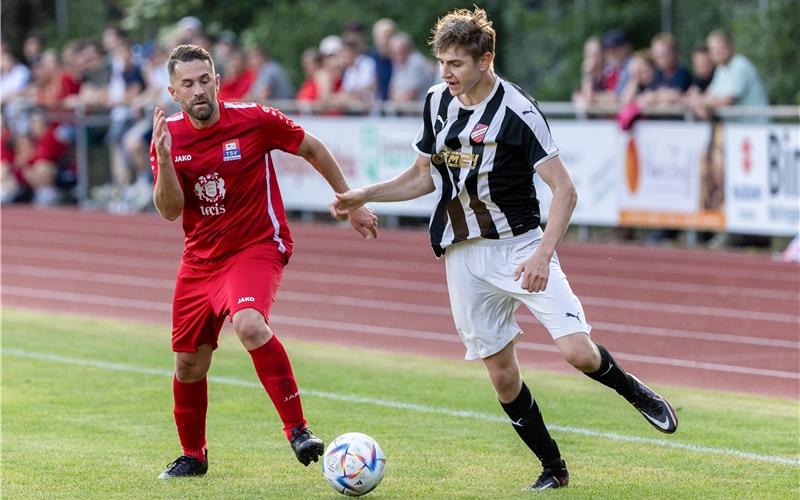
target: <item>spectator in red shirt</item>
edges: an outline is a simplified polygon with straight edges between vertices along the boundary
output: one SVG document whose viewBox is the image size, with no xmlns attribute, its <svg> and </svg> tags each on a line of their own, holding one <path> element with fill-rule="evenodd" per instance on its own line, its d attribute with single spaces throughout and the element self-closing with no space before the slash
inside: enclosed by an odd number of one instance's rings
<svg viewBox="0 0 800 500">
<path fill-rule="evenodd" d="M 255 79 L 255 74 L 253 70 L 246 65 L 244 53 L 237 49 L 231 52 L 226 62 L 225 70 L 226 72 L 222 79 L 219 94 L 219 99 L 230 101 L 238 101 L 243 99 L 248 93 Z"/>
<path fill-rule="evenodd" d="M 3 202 L 32 200 L 36 205 L 53 205 L 59 202 L 58 184 L 60 179 L 74 175 L 74 168 L 69 156 L 69 143 L 62 133 L 64 129 L 53 123 L 48 123 L 42 110 L 33 110 L 30 119 L 30 136 L 19 136 L 13 145 L 13 150 L 5 153 L 2 164 L 3 190 Z M 5 150 L 9 140 L 7 135 L 3 140 L 3 149 Z"/>
</svg>

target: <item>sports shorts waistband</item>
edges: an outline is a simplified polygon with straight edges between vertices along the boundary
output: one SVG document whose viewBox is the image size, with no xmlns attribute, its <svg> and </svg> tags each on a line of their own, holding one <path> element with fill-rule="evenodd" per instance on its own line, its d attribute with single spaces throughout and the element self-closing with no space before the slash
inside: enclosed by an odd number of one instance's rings
<svg viewBox="0 0 800 500">
<path fill-rule="evenodd" d="M 455 244 L 455 245 L 468 244 L 473 244 L 483 246 L 504 246 L 516 244 L 523 242 L 534 241 L 541 238 L 543 234 L 541 227 L 537 227 L 522 234 L 521 234 L 504 238 L 497 239 L 477 238 L 466 240 Z"/>
</svg>

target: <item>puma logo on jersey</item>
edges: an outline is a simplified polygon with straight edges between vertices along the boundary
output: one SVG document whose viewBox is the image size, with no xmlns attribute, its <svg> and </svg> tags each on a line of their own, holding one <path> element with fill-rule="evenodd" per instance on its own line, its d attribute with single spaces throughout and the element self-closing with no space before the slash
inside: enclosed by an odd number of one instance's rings
<svg viewBox="0 0 800 500">
<path fill-rule="evenodd" d="M 188 154 L 184 155 L 176 155 L 174 158 L 174 163 L 178 163 L 183 162 L 190 161 L 192 160 L 192 156 L 191 154 Z"/>
</svg>

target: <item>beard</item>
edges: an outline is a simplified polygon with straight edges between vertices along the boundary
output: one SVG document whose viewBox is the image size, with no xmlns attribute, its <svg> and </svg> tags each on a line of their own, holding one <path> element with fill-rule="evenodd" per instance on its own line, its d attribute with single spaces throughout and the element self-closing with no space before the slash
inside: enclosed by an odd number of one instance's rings
<svg viewBox="0 0 800 500">
<path fill-rule="evenodd" d="M 204 101 L 200 103 L 191 103 L 188 107 L 184 107 L 184 111 L 193 118 L 200 121 L 204 121 L 210 118 L 214 114 L 216 102 Z"/>
</svg>

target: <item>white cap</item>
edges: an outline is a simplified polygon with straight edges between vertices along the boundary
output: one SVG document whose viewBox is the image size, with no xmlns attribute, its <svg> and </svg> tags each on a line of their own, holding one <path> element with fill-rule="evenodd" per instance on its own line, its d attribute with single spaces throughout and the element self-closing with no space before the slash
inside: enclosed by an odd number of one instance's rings
<svg viewBox="0 0 800 500">
<path fill-rule="evenodd" d="M 334 55 L 340 51 L 343 45 L 340 37 L 336 35 L 329 35 L 322 39 L 319 45 L 319 49 L 320 53 L 324 56 Z"/>
<path fill-rule="evenodd" d="M 197 17 L 191 16 L 188 16 L 181 18 L 177 25 L 179 29 L 183 30 L 187 30 L 202 31 L 202 23 Z"/>
</svg>

